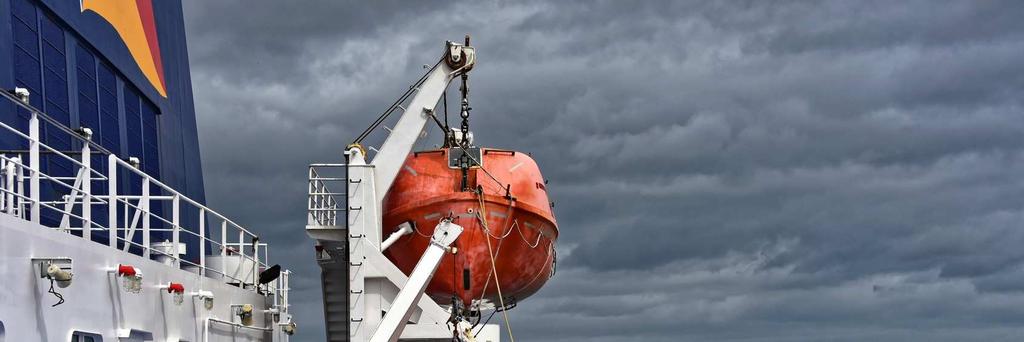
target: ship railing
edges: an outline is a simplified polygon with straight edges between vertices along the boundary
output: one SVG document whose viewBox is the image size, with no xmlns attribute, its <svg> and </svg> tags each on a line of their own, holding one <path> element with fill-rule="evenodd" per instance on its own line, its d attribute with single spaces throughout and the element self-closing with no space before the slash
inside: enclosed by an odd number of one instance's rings
<svg viewBox="0 0 1024 342">
<path fill-rule="evenodd" d="M 274 304 L 278 309 L 279 313 L 284 314 L 288 313 L 290 308 L 289 300 L 290 292 L 290 271 L 284 269 L 278 279 L 276 289 L 273 293 Z"/>
<path fill-rule="evenodd" d="M 181 193 L 140 169 L 139 158 L 131 157 L 127 161 L 93 141 L 88 129 L 72 129 L 29 104 L 27 95 L 23 98 L 1 89 L 0 96 L 14 106 L 0 106 L 0 114 L 8 118 L 28 117 L 28 127 L 15 128 L 12 123 L 0 121 L 0 145 L 15 149 L 0 150 L 0 213 L 15 217 L 75 235 L 87 240 L 106 244 L 111 248 L 138 255 L 246 288 L 258 289 L 257 278 L 261 269 L 268 267 L 268 245 L 261 242 L 256 234 L 222 214 Z M 288 298 L 280 294 L 282 281 L 278 279 L 270 292 L 277 298 Z M 187 257 L 189 248 L 199 249 L 193 258 Z M 97 160 L 105 166 L 93 165 Z M 161 237 L 166 241 L 152 241 Z"/>
<path fill-rule="evenodd" d="M 346 164 L 327 164 L 319 163 L 309 165 L 308 179 L 307 226 L 311 228 L 346 228 L 347 201 L 349 181 Z M 342 225 L 338 225 L 340 216 Z"/>
</svg>

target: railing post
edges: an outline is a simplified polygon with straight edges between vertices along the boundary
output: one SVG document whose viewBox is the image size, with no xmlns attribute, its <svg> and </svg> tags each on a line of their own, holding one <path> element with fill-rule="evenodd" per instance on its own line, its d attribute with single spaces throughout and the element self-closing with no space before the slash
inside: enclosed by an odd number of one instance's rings
<svg viewBox="0 0 1024 342">
<path fill-rule="evenodd" d="M 315 189 L 316 197 L 316 205 L 318 216 L 319 224 L 324 225 L 330 224 L 326 220 L 327 218 L 326 211 L 321 210 L 326 207 L 326 203 L 325 196 L 322 194 L 326 192 L 326 186 L 325 182 L 321 180 L 317 180 Z"/>
<path fill-rule="evenodd" d="M 143 210 L 142 221 L 143 243 L 144 250 L 143 253 L 143 257 L 149 259 L 150 255 L 150 197 L 149 199 L 150 186 L 149 177 L 142 176 L 142 187 L 141 192 L 142 192 L 139 204 L 140 210 Z"/>
<path fill-rule="evenodd" d="M 283 307 L 283 311 L 288 312 L 288 300 L 289 282 L 290 272 L 289 270 L 285 270 L 282 277 L 280 282 L 278 282 L 279 291 L 281 294 L 281 306 Z"/>
<path fill-rule="evenodd" d="M 87 240 L 91 241 L 91 232 L 92 228 L 91 213 L 91 200 L 92 196 L 91 189 L 91 175 L 92 171 L 91 164 L 91 153 L 88 138 L 83 143 L 81 161 L 84 171 L 82 182 L 82 192 L 83 198 L 81 211 L 83 219 L 83 238 Z"/>
<path fill-rule="evenodd" d="M 18 166 L 17 171 L 17 194 L 22 196 L 15 196 L 16 210 L 17 216 L 25 220 L 25 215 L 24 200 L 22 197 L 25 193 L 25 167 L 21 166 Z M 24 161 L 19 158 L 19 162 L 23 163 Z"/>
<path fill-rule="evenodd" d="M 206 212 L 205 208 L 199 208 L 199 231 L 198 235 L 200 236 L 199 241 L 199 251 L 200 275 L 205 276 L 206 274 L 206 256 L 205 258 L 206 250 L 206 225 L 205 220 Z"/>
<path fill-rule="evenodd" d="M 315 193 L 315 171 L 312 165 L 309 168 L 307 190 L 308 190 L 307 203 L 308 212 L 307 217 L 307 225 L 313 226 L 318 223 L 318 219 L 314 210 L 315 206 L 314 203 L 315 199 L 313 194 Z"/>
<path fill-rule="evenodd" d="M 108 156 L 108 173 L 107 177 L 108 187 L 108 197 L 107 202 L 108 206 L 109 238 L 109 246 L 116 249 L 117 247 L 118 222 L 117 211 L 118 200 L 117 191 L 117 169 L 118 165 L 116 155 L 112 154 Z"/>
<path fill-rule="evenodd" d="M 172 224 L 173 228 L 172 235 L 172 242 L 175 266 L 180 268 L 180 248 L 179 244 L 180 240 L 180 194 L 174 194 L 172 201 Z"/>
<path fill-rule="evenodd" d="M 280 303 L 281 298 L 280 297 L 280 289 L 278 286 L 286 275 L 282 272 L 279 277 L 279 278 L 272 282 L 274 285 L 272 289 L 270 283 L 267 284 L 268 288 L 268 292 L 272 293 L 273 299 L 274 307 L 278 308 L 279 312 L 282 313 Z"/>
<path fill-rule="evenodd" d="M 36 223 L 40 223 L 40 174 L 41 169 L 40 156 L 40 131 L 38 114 L 32 111 L 29 123 L 29 135 L 30 139 L 29 146 L 29 167 L 31 172 L 29 182 L 30 192 L 29 196 L 30 200 L 30 217 L 32 222 Z"/>
<path fill-rule="evenodd" d="M 225 259 L 226 259 L 228 246 L 227 243 L 227 220 L 222 217 L 221 232 L 221 273 L 223 277 L 227 278 L 228 276 L 226 272 L 227 271 Z"/>
<path fill-rule="evenodd" d="M 3 179 L 4 183 L 3 182 L 3 187 L 6 191 L 9 187 L 10 183 L 5 175 L 9 174 L 7 165 L 8 166 L 9 162 L 7 158 L 6 154 L 0 154 L 0 169 L 2 169 L 4 175 Z M 7 195 L 0 195 L 0 210 L 4 210 L 6 213 L 7 203 Z"/>
<path fill-rule="evenodd" d="M 6 188 L 7 192 L 5 195 L 6 199 L 5 203 L 6 205 L 5 209 L 6 213 L 13 215 L 15 212 L 15 198 L 14 194 L 16 190 L 15 180 L 17 163 L 20 163 L 20 158 L 14 157 L 5 165 L 6 181 Z"/>
<path fill-rule="evenodd" d="M 289 301 L 290 293 L 290 270 L 286 270 L 284 273 L 285 275 L 284 280 L 284 284 L 283 289 L 284 287 L 283 306 L 287 312 L 290 307 L 290 299 Z"/>
<path fill-rule="evenodd" d="M 240 228 L 238 231 L 238 242 L 237 246 L 238 246 L 237 252 L 239 253 L 239 264 L 238 268 L 236 268 L 235 272 L 239 272 L 241 269 L 243 273 L 245 268 L 243 268 L 245 260 L 244 245 L 245 240 L 244 237 L 244 233 Z M 243 279 L 239 279 L 239 280 L 244 288 L 246 282 L 244 273 L 242 274 L 237 274 Z"/>
<path fill-rule="evenodd" d="M 252 255 L 253 263 L 252 281 L 254 288 L 258 289 L 258 277 L 260 264 L 259 255 L 259 240 L 254 234 L 251 238 L 253 249 L 253 257 Z"/>
</svg>

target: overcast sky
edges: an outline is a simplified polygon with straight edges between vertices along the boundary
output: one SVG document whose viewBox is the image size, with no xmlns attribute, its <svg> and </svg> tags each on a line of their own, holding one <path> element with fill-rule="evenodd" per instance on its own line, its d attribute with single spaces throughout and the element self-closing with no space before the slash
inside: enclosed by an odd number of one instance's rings
<svg viewBox="0 0 1024 342">
<path fill-rule="evenodd" d="M 305 166 L 311 162 L 340 162 L 342 149 L 438 58 L 444 42 L 472 34 L 479 61 L 471 76 L 472 126 L 479 144 L 533 153 L 550 184 L 560 229 L 558 274 L 538 293 L 510 312 L 515 335 L 524 341 L 866 341 L 1021 340 L 1024 329 L 1024 6 L 1012 1 L 657 2 L 653 1 L 550 2 L 232 1 L 186 1 L 185 12 L 208 199 L 212 206 L 251 226 L 272 246 L 270 257 L 293 271 L 293 305 L 304 342 L 324 339 L 318 270 L 304 227 Z M 436 130 L 426 140 L 437 143 Z"/>
</svg>

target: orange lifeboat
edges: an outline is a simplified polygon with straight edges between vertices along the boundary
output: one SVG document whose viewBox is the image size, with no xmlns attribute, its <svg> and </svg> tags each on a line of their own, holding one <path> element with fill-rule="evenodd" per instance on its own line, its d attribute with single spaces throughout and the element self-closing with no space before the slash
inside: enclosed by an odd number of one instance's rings
<svg viewBox="0 0 1024 342">
<path fill-rule="evenodd" d="M 404 236 L 384 252 L 404 273 L 410 274 L 430 242 L 430 237 L 439 220 L 450 217 L 465 230 L 453 245 L 458 253 L 445 255 L 425 293 L 441 304 L 451 304 L 454 297 L 466 308 L 489 308 L 499 306 L 499 285 L 506 309 L 539 290 L 554 273 L 556 259 L 555 248 L 558 230 L 546 190 L 546 184 L 535 161 L 526 154 L 513 151 L 484 148 L 464 149 L 455 147 L 412 153 L 407 159 L 383 202 L 383 236 L 387 236 L 397 227 L 406 222 L 414 224 L 414 233 Z M 472 167 L 460 167 L 459 163 L 472 159 Z"/>
</svg>

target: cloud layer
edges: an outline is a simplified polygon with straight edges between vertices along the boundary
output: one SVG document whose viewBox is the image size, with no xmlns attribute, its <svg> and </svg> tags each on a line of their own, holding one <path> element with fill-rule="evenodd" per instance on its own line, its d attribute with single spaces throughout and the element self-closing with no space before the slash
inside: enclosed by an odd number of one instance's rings
<svg viewBox="0 0 1024 342">
<path fill-rule="evenodd" d="M 1024 124 L 1021 100 L 1024 96 L 1024 7 L 1012 2 L 650 2 L 343 2 L 220 1 L 185 3 L 194 84 L 209 202 L 252 226 L 274 245 L 270 256 L 298 273 L 292 284 L 304 341 L 323 339 L 318 272 L 304 231 L 305 164 L 340 160 L 342 148 L 439 56 L 443 42 L 472 34 L 480 60 L 471 77 L 472 126 L 480 144 L 530 152 L 550 180 L 560 227 L 560 271 L 547 287 L 510 313 L 516 337 L 537 341 L 710 340 L 818 341 L 909 340 L 1017 340 L 1024 332 L 1024 210 Z M 423 144 L 437 143 L 436 131 Z"/>
</svg>

